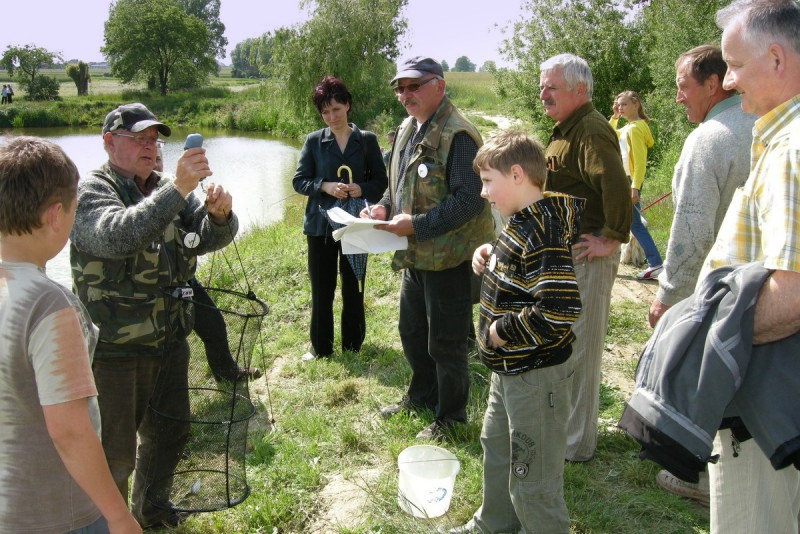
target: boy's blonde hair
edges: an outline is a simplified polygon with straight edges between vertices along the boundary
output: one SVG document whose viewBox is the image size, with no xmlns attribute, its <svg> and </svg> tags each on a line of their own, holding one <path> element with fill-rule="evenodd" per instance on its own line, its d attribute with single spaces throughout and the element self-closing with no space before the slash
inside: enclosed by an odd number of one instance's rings
<svg viewBox="0 0 800 534">
<path fill-rule="evenodd" d="M 71 208 L 76 196 L 79 173 L 75 165 L 59 146 L 47 140 L 30 136 L 18 136 L 0 140 L 0 233 L 23 235 L 41 227 L 41 215 L 51 205 L 60 201 L 66 208 Z"/>
<path fill-rule="evenodd" d="M 510 173 L 512 165 L 520 165 L 532 183 L 532 184 L 543 190 L 546 178 L 546 162 L 541 144 L 529 134 L 519 130 L 506 130 L 489 140 L 479 149 L 473 162 L 473 170 L 479 174 L 481 170 L 494 169 L 506 175 Z"/>
</svg>

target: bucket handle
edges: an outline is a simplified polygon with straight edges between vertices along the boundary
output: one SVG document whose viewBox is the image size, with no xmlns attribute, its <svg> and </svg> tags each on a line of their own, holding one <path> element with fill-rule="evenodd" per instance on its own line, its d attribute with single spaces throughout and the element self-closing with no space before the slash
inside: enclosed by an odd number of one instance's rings
<svg viewBox="0 0 800 534">
<path fill-rule="evenodd" d="M 457 462 L 460 461 L 456 458 L 439 458 L 441 459 L 425 460 L 407 460 L 402 462 L 398 461 L 398 465 L 402 464 L 421 463 L 440 462 L 449 461 L 453 461 Z"/>
</svg>

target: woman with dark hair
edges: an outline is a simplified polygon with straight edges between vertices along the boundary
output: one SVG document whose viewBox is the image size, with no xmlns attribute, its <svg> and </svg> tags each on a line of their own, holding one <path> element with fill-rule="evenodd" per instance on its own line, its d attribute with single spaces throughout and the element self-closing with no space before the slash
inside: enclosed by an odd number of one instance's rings
<svg viewBox="0 0 800 534">
<path fill-rule="evenodd" d="M 343 350 L 358 352 L 364 339 L 366 326 L 364 311 L 363 288 L 341 249 L 341 244 L 332 238 L 332 228 L 325 214 L 338 200 L 357 199 L 371 203 L 379 201 L 389 183 L 377 138 L 374 133 L 360 130 L 348 120 L 353 98 L 343 82 L 332 76 L 326 76 L 314 88 L 312 100 L 327 127 L 308 134 L 302 149 L 293 182 L 294 190 L 308 197 L 304 216 L 303 229 L 308 245 L 308 264 L 312 301 L 310 329 L 311 349 L 303 358 L 327 357 L 333 353 L 334 328 L 333 305 L 338 275 L 341 274 L 342 313 L 341 318 L 341 342 Z M 340 172 L 341 166 L 347 166 L 351 172 Z"/>
</svg>

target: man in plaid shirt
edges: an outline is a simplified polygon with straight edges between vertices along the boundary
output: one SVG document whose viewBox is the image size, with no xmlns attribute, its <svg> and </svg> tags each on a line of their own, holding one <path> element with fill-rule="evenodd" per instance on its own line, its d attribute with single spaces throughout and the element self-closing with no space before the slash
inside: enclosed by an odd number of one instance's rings
<svg viewBox="0 0 800 534">
<path fill-rule="evenodd" d="M 723 56 L 728 66 L 723 88 L 738 90 L 742 99 L 742 110 L 757 115 L 751 154 L 751 173 L 745 185 L 736 192 L 700 276 L 700 281 L 713 269 L 721 266 L 759 261 L 774 271 L 762 287 L 755 306 L 754 344 L 762 344 L 786 338 L 800 331 L 800 5 L 794 0 L 738 0 L 717 13 L 717 23 L 723 31 L 722 44 Z M 714 440 L 714 454 L 719 454 L 719 462 L 710 466 L 711 494 L 711 532 L 798 532 L 797 516 L 800 509 L 800 471 L 791 467 L 776 471 L 753 439 L 739 442 L 729 429 L 721 429 Z"/>
</svg>

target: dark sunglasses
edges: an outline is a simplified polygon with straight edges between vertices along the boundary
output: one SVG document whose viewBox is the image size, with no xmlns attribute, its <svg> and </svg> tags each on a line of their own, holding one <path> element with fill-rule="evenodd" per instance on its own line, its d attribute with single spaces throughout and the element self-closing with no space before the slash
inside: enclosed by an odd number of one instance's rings
<svg viewBox="0 0 800 534">
<path fill-rule="evenodd" d="M 393 88 L 394 93 L 399 96 L 404 92 L 409 92 L 413 93 L 417 92 L 420 88 L 431 81 L 440 79 L 436 77 L 432 77 L 420 83 L 412 83 L 402 86 L 399 85 Z"/>
</svg>

